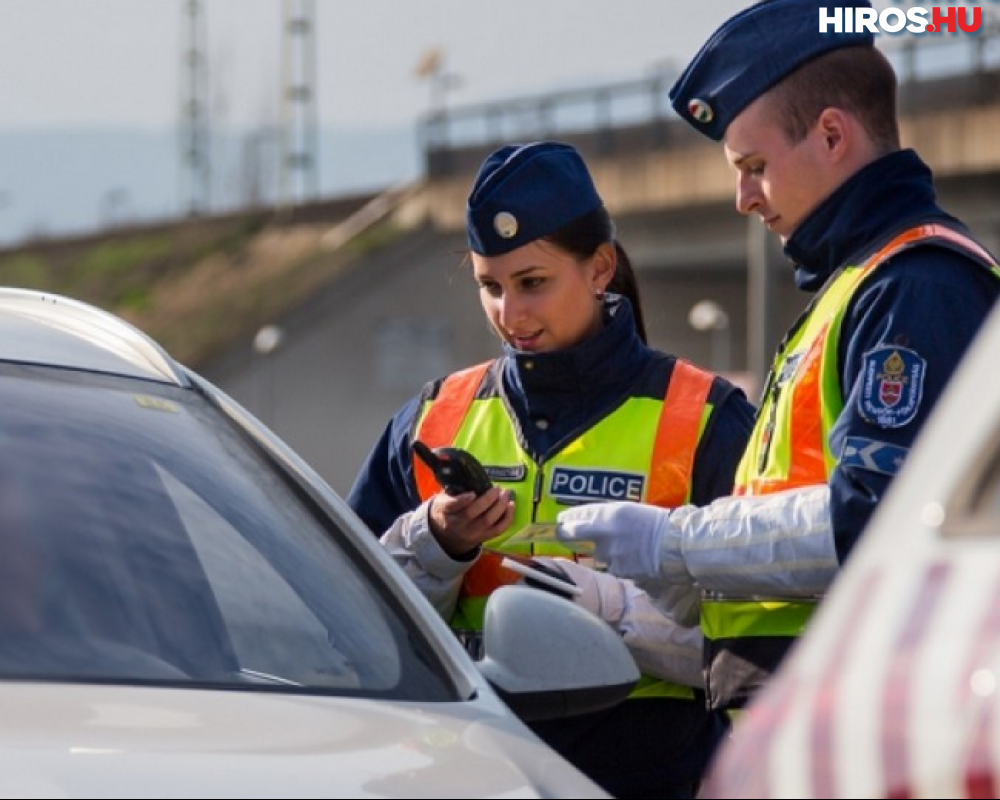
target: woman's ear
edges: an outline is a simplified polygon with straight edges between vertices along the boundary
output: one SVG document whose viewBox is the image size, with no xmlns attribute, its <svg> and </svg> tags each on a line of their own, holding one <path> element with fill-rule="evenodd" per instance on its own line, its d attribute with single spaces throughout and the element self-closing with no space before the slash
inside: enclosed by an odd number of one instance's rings
<svg viewBox="0 0 1000 800">
<path fill-rule="evenodd" d="M 613 243 L 602 243 L 597 249 L 591 259 L 593 272 L 592 277 L 594 294 L 604 294 L 614 277 L 617 265 L 617 251 Z"/>
</svg>

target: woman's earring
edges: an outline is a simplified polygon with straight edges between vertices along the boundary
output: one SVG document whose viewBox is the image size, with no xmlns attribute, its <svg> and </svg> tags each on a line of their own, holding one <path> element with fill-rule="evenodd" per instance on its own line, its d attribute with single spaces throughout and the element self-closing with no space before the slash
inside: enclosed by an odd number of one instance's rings
<svg viewBox="0 0 1000 800">
<path fill-rule="evenodd" d="M 598 302 L 603 302 L 605 296 L 605 292 L 602 288 L 595 291 L 594 296 Z"/>
</svg>

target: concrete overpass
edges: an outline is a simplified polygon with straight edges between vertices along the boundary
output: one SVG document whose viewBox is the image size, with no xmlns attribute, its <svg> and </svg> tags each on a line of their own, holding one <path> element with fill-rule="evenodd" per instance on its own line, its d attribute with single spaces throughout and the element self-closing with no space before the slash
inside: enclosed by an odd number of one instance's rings
<svg viewBox="0 0 1000 800">
<path fill-rule="evenodd" d="M 650 344 L 740 377 L 754 396 L 780 337 L 805 305 L 808 298 L 797 290 L 775 239 L 757 222 L 735 213 L 733 180 L 718 146 L 698 137 L 672 115 L 665 98 L 672 80 L 663 74 L 627 83 L 452 110 L 426 119 L 423 128 L 427 178 L 421 185 L 388 194 L 341 228 L 363 240 L 365 230 L 387 220 L 406 233 L 370 254 L 295 310 L 275 321 L 285 333 L 281 347 L 259 353 L 247 344 L 216 359 L 202 371 L 280 433 L 340 491 L 347 491 L 364 456 L 393 412 L 428 379 L 496 354 L 496 341 L 483 321 L 472 282 L 462 268 L 465 197 L 481 159 L 501 143 L 555 137 L 575 143 L 586 157 L 617 224 L 620 237 L 638 269 Z M 953 74 L 922 75 L 918 55 L 908 53 L 901 95 L 903 144 L 916 148 L 935 170 L 943 205 L 966 220 L 991 249 L 1000 249 L 1000 63 L 987 63 L 983 47 L 978 60 Z M 709 300 L 724 312 L 726 325 L 708 332 L 694 329 L 688 319 L 693 305 Z"/>
<path fill-rule="evenodd" d="M 622 240 L 648 282 L 657 282 L 654 273 L 666 271 L 689 281 L 735 271 L 745 275 L 745 319 L 728 301 L 727 314 L 746 331 L 733 331 L 735 363 L 716 365 L 764 376 L 779 337 L 791 321 L 784 309 L 800 309 L 801 297 L 792 296 L 778 246 L 757 221 L 734 214 L 734 178 L 717 145 L 696 134 L 673 114 L 666 96 L 674 76 L 658 75 L 632 82 L 459 109 L 427 117 L 423 125 L 428 177 L 427 214 L 441 230 L 462 230 L 465 197 L 479 163 L 495 147 L 508 142 L 553 137 L 574 143 L 587 158 L 602 195 L 618 222 Z M 888 51 L 900 74 L 901 137 L 905 146 L 915 148 L 934 169 L 943 204 L 967 222 L 994 252 L 1000 251 L 1000 71 L 998 28 L 977 37 L 956 37 L 918 44 L 912 37 L 904 48 Z M 616 124 L 614 108 L 630 109 L 640 122 Z M 712 354 L 696 347 L 702 361 L 709 362 Z M 745 343 L 746 361 L 739 357 Z"/>
</svg>

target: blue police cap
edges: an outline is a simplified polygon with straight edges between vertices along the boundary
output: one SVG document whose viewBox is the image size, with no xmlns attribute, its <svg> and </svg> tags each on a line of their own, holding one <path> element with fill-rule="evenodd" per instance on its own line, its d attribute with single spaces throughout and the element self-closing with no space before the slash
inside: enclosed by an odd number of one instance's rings
<svg viewBox="0 0 1000 800">
<path fill-rule="evenodd" d="M 473 252 L 486 256 L 500 255 L 555 232 L 573 220 L 600 207 L 602 203 L 586 165 L 576 149 L 564 143 L 545 141 L 503 146 L 487 157 L 481 166 L 468 198 L 466 212 L 468 245 Z"/>
<path fill-rule="evenodd" d="M 821 7 L 829 18 L 838 9 L 872 8 L 870 0 L 762 0 L 735 15 L 721 25 L 702 47 L 670 90 L 669 96 L 674 110 L 699 132 L 716 141 L 721 140 L 733 119 L 752 102 L 805 62 L 824 53 L 841 47 L 861 45 L 873 46 L 874 37 L 871 32 L 833 33 L 828 25 L 826 32 L 820 33 L 819 17 Z"/>
</svg>

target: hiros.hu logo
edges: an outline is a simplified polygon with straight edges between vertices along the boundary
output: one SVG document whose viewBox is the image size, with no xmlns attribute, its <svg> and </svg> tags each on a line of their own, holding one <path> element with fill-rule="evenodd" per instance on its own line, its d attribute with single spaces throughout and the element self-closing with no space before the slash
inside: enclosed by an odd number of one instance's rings
<svg viewBox="0 0 1000 800">
<path fill-rule="evenodd" d="M 905 8 L 891 6 L 879 11 L 873 8 L 839 7 L 819 7 L 819 33 L 845 33 L 864 32 L 893 34 L 898 33 L 977 33 L 983 29 L 983 11 L 980 5 L 958 5 L 949 0 L 953 4 L 928 7 L 912 6 Z"/>
</svg>

